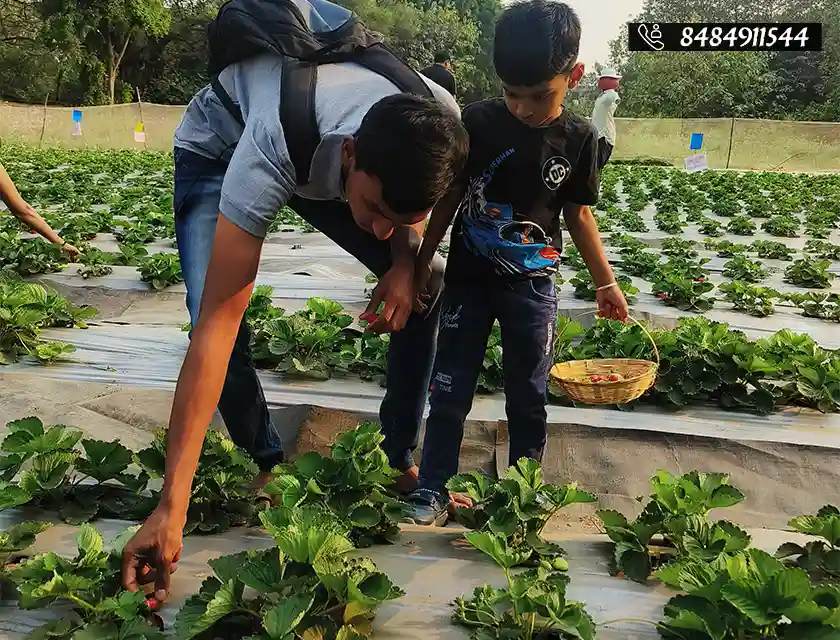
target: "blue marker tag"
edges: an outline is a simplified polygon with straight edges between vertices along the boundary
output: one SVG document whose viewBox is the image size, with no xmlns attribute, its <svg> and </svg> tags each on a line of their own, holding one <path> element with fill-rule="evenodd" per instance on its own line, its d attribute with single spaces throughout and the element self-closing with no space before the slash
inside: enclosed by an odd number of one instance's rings
<svg viewBox="0 0 840 640">
<path fill-rule="evenodd" d="M 698 150 L 702 149 L 704 134 L 702 133 L 692 133 L 690 140 L 690 150 Z"/>
<path fill-rule="evenodd" d="M 72 113 L 72 121 L 77 123 L 82 121 L 82 112 L 83 111 L 74 109 Z"/>
</svg>

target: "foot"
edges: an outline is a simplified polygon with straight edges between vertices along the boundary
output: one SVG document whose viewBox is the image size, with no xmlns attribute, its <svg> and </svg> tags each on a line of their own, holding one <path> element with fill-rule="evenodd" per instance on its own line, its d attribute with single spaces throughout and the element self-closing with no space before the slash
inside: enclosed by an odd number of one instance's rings
<svg viewBox="0 0 840 640">
<path fill-rule="evenodd" d="M 413 466 L 401 472 L 403 473 L 396 478 L 392 489 L 397 493 L 404 496 L 408 496 L 417 489 L 419 480 L 419 469 L 417 466 Z"/>
<path fill-rule="evenodd" d="M 411 510 L 409 514 L 403 519 L 403 523 L 425 526 L 444 526 L 448 520 L 449 514 L 447 508 L 447 504 L 440 495 L 433 491 L 425 489 L 418 489 L 410 494 L 408 500 Z"/>
</svg>

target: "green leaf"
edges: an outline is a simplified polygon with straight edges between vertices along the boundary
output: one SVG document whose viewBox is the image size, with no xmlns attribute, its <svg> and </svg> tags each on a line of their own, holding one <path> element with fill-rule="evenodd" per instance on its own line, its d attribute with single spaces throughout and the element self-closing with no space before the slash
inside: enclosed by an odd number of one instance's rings
<svg viewBox="0 0 840 640">
<path fill-rule="evenodd" d="M 517 551 L 510 549 L 506 537 L 503 535 L 486 532 L 474 532 L 465 533 L 465 538 L 475 547 L 493 559 L 502 568 L 508 569 L 520 564 L 530 557 L 531 550 Z"/>
<path fill-rule="evenodd" d="M 127 469 L 133 460 L 133 453 L 117 441 L 107 442 L 89 439 L 84 439 L 82 443 L 87 457 L 79 459 L 75 464 L 78 471 L 101 482 L 115 478 Z"/>
<path fill-rule="evenodd" d="M 400 597 L 405 594 L 400 589 L 395 586 L 388 576 L 383 573 L 377 572 L 366 577 L 357 584 L 355 580 L 351 578 L 348 582 L 348 599 L 352 602 L 362 603 L 368 607 L 374 607 L 386 601 Z"/>
<path fill-rule="evenodd" d="M 745 497 L 739 490 L 729 485 L 724 485 L 715 489 L 707 503 L 708 509 L 723 508 L 735 505 L 743 501 Z"/>
<path fill-rule="evenodd" d="M 196 620 L 190 620 L 190 626 L 185 630 L 188 635 L 185 637 L 192 637 L 208 629 L 221 620 L 235 611 L 238 606 L 235 595 L 235 589 L 233 580 L 222 585 L 209 601 L 206 605 L 204 612 Z"/>
<path fill-rule="evenodd" d="M 371 506 L 363 504 L 353 509 L 349 515 L 349 520 L 352 526 L 360 528 L 372 528 L 379 524 L 382 516 L 378 510 Z"/>
<path fill-rule="evenodd" d="M 25 504 L 31 500 L 31 495 L 26 491 L 17 485 L 9 483 L 4 481 L 0 481 L 0 510 L 17 507 Z"/>
<path fill-rule="evenodd" d="M 298 473 L 305 478 L 314 478 L 321 469 L 323 464 L 323 457 L 316 452 L 306 452 L 296 459 L 294 463 L 294 466 Z"/>
<path fill-rule="evenodd" d="M 286 640 L 296 629 L 312 606 L 315 598 L 314 594 L 293 594 L 284 598 L 266 612 L 263 619 L 263 625 L 271 640 Z"/>
<path fill-rule="evenodd" d="M 78 551 L 80 557 L 88 557 L 93 556 L 102 552 L 104 544 L 102 537 L 94 527 L 88 524 L 83 524 L 80 528 L 76 539 Z"/>
<path fill-rule="evenodd" d="M 629 524 L 625 516 L 617 511 L 613 510 L 597 510 L 596 515 L 602 520 L 604 527 L 608 530 L 611 528 L 619 528 L 628 529 Z"/>
</svg>

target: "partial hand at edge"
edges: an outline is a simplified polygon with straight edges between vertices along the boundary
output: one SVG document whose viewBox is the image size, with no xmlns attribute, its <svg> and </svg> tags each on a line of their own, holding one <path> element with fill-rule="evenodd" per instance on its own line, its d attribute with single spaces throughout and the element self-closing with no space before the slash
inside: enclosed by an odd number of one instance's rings
<svg viewBox="0 0 840 640">
<path fill-rule="evenodd" d="M 183 529 L 185 518 L 159 505 L 124 548 L 122 556 L 122 584 L 126 590 L 135 592 L 147 584 L 154 583 L 154 596 L 157 603 L 162 603 L 168 598 L 170 591 L 170 575 L 176 571 L 183 547 Z"/>
<path fill-rule="evenodd" d="M 367 330 L 376 333 L 392 333 L 402 330 L 415 306 L 420 304 L 415 295 L 415 271 L 413 267 L 403 266 L 393 266 L 386 274 L 382 276 L 373 291 L 368 306 L 360 317 L 371 322 Z M 378 312 L 379 306 L 384 303 L 382 310 Z"/>
</svg>

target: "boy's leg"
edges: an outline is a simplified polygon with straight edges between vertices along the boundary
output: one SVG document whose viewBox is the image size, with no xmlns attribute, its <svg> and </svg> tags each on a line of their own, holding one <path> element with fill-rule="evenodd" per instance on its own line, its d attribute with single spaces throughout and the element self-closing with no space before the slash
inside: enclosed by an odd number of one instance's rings
<svg viewBox="0 0 840 640">
<path fill-rule="evenodd" d="M 220 163 L 180 149 L 175 149 L 175 221 L 178 250 L 187 290 L 187 305 L 193 326 L 197 322 L 204 282 L 212 248 L 219 208 L 220 193 L 226 167 Z M 219 403 L 219 409 L 232 440 L 252 456 L 262 471 L 269 471 L 283 460 L 282 444 L 278 433 L 271 420 L 264 394 L 253 363 L 250 347 L 250 332 L 247 322 L 243 319 L 231 356 L 223 389 Z"/>
<path fill-rule="evenodd" d="M 413 455 L 418 443 L 419 430 L 426 402 L 433 361 L 445 262 L 438 256 L 433 266 L 434 271 L 427 290 L 429 296 L 427 313 L 412 313 L 403 330 L 391 335 L 387 367 L 386 393 L 380 408 L 380 419 L 385 440 L 383 446 L 391 465 L 401 471 L 411 473 L 415 466 Z M 314 201 L 296 198 L 289 204 L 299 215 L 330 238 L 343 249 L 355 257 L 376 275 L 381 277 L 392 267 L 390 243 L 378 239 L 357 226 L 346 203 L 334 201 Z M 412 490 L 413 479 L 406 475 L 409 486 L 401 486 L 406 492 Z"/>
<path fill-rule="evenodd" d="M 599 170 L 602 170 L 609 160 L 613 151 L 613 145 L 609 143 L 605 137 L 601 137 L 598 141 L 598 157 L 597 162 Z"/>
<path fill-rule="evenodd" d="M 465 420 L 471 408 L 484 357 L 487 342 L 494 320 L 492 309 L 486 290 L 448 287 L 444 290 L 430 400 L 430 413 L 426 422 L 419 478 L 419 488 L 410 496 L 414 511 L 410 520 L 413 524 L 440 525 L 445 524 L 448 499 L 446 482 L 457 473 Z"/>
<path fill-rule="evenodd" d="M 510 447 L 509 464 L 513 465 L 523 456 L 541 461 L 546 441 L 547 433 L 546 421 L 547 383 L 548 373 L 553 361 L 555 332 L 557 319 L 557 304 L 553 277 L 542 277 L 509 284 L 498 298 L 497 311 L 501 328 L 506 409 Z"/>
</svg>

